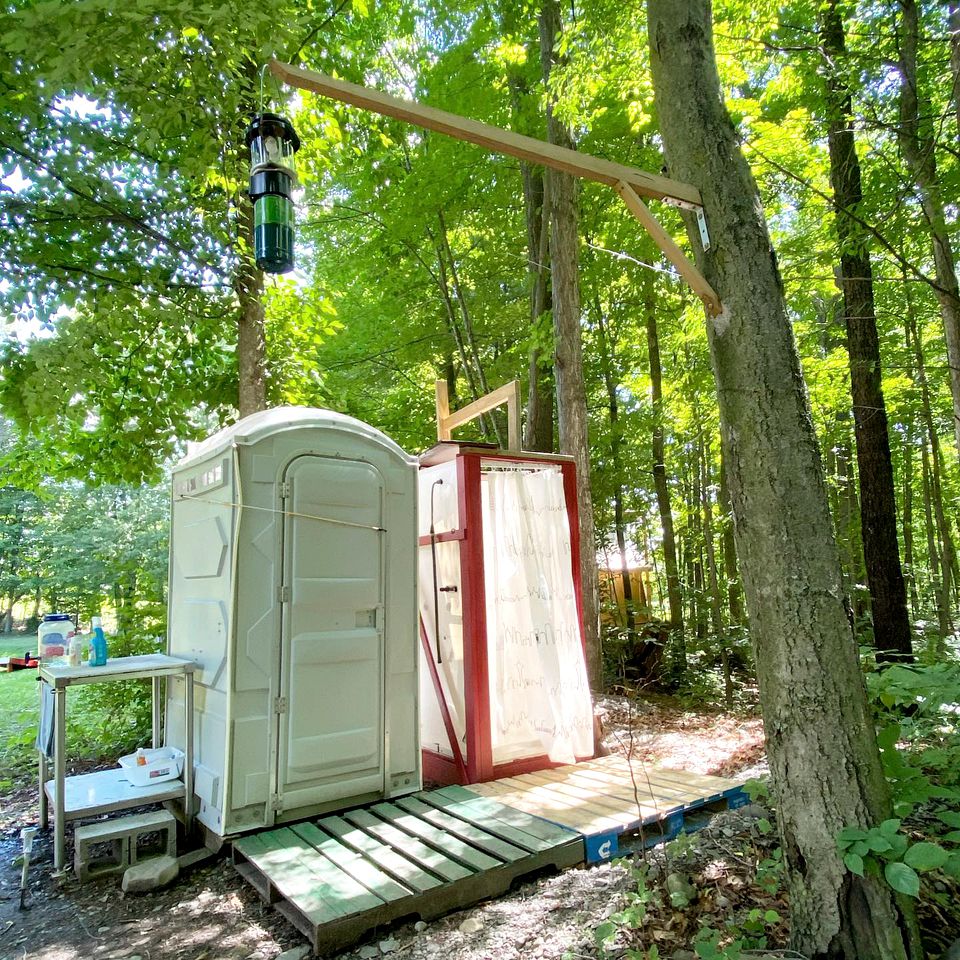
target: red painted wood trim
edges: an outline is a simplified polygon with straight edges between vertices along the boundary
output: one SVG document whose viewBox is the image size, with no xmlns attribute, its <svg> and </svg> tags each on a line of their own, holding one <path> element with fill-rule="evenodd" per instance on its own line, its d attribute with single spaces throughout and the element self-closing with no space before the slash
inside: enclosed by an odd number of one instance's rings
<svg viewBox="0 0 960 960">
<path fill-rule="evenodd" d="M 495 765 L 493 769 L 493 779 L 501 779 L 569 765 L 567 762 L 553 762 L 545 755 L 535 757 L 523 758 Z M 586 757 L 577 757 L 574 762 L 578 763 L 593 759 L 593 755 Z"/>
<path fill-rule="evenodd" d="M 453 759 L 424 748 L 421 752 L 422 756 L 422 767 L 424 784 L 431 783 L 443 786 L 454 784 L 464 785 L 467 781 L 459 776 L 457 768 Z"/>
<path fill-rule="evenodd" d="M 468 782 L 482 782 L 492 778 L 492 758 L 487 636 L 480 465 L 480 457 L 476 455 L 457 456 L 456 462 L 460 518 L 465 537 L 460 543 L 461 579 L 463 620 L 465 711 L 467 744 L 466 759 Z"/>
<path fill-rule="evenodd" d="M 433 538 L 428 534 L 420 536 L 418 540 L 419 546 L 430 546 L 434 539 L 438 543 L 463 540 L 465 536 L 465 531 L 461 529 L 437 534 Z"/>
<path fill-rule="evenodd" d="M 461 749 L 443 689 L 441 681 L 425 629 L 422 616 L 419 616 L 419 623 L 420 636 L 423 650 L 438 700 L 438 704 L 460 779 L 458 782 L 463 783 L 467 774 Z"/>
<path fill-rule="evenodd" d="M 581 573 L 581 550 L 577 488 L 576 467 L 573 462 L 565 463 L 561 466 L 570 536 L 572 573 L 577 612 L 577 617 L 585 665 L 589 665 L 583 618 L 583 597 Z M 596 739 L 594 730 L 593 752 L 591 757 L 596 754 Z"/>
</svg>

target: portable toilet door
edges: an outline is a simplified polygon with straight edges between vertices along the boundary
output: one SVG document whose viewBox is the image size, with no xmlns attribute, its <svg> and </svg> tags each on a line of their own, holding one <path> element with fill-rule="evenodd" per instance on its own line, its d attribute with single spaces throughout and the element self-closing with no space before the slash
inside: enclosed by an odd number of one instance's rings
<svg viewBox="0 0 960 960">
<path fill-rule="evenodd" d="M 383 621 L 384 599 L 384 484 L 382 474 L 368 462 L 313 455 L 297 456 L 286 468 L 282 487 L 284 515 L 282 573 L 283 598 L 280 685 L 283 702 L 280 713 L 278 759 L 278 794 L 284 809 L 294 809 L 384 790 L 384 644 Z M 323 524 L 323 538 L 318 537 L 318 522 Z"/>
</svg>

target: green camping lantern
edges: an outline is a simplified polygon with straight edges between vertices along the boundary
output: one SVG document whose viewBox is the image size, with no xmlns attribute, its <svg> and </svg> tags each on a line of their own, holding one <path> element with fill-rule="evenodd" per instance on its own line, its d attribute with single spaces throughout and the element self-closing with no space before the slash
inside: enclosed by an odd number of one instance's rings
<svg viewBox="0 0 960 960">
<path fill-rule="evenodd" d="M 262 113 L 252 120 L 246 132 L 246 141 L 251 155 L 250 195 L 254 205 L 254 247 L 257 266 L 267 273 L 280 274 L 288 272 L 294 268 L 294 207 L 291 195 L 297 181 L 293 156 L 300 147 L 300 140 L 289 120 L 276 114 Z"/>
</svg>

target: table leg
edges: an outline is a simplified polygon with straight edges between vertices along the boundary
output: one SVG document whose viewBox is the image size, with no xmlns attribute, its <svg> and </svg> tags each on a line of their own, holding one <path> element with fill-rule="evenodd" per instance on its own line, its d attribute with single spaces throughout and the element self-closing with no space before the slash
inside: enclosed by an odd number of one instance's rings
<svg viewBox="0 0 960 960">
<path fill-rule="evenodd" d="M 47 759 L 42 750 L 38 751 L 39 757 L 39 821 L 41 829 L 46 830 L 49 824 L 48 805 L 45 787 L 48 777 L 48 768 Z"/>
<path fill-rule="evenodd" d="M 66 689 L 58 686 L 55 691 L 55 751 L 54 764 L 55 778 L 54 827 L 54 864 L 56 871 L 64 870 L 66 857 L 65 818 L 65 782 L 66 754 L 65 737 L 66 715 Z"/>
<path fill-rule="evenodd" d="M 193 761 L 194 747 L 194 674 L 190 672 L 185 675 L 185 764 L 184 774 L 185 802 L 184 810 L 187 830 L 191 830 L 193 814 L 193 791 L 194 769 Z"/>
<path fill-rule="evenodd" d="M 152 747 L 155 749 L 161 747 L 161 730 L 160 711 L 161 703 L 160 699 L 161 685 L 161 678 L 156 676 L 152 678 Z"/>
</svg>

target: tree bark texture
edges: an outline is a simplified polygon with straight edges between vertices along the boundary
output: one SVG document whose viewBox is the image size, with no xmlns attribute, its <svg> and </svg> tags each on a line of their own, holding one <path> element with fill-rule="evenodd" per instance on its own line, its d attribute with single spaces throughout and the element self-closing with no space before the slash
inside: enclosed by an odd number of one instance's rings
<svg viewBox="0 0 960 960">
<path fill-rule="evenodd" d="M 882 388 L 882 369 L 875 313 L 871 260 L 866 236 L 852 217 L 862 203 L 861 173 L 854 135 L 851 94 L 844 68 L 846 57 L 844 25 L 836 1 L 830 0 L 821 9 L 819 23 L 825 63 L 830 174 L 834 197 L 836 231 L 839 243 L 840 281 L 843 296 L 859 478 L 863 550 L 872 611 L 874 641 L 879 659 L 912 657 L 912 639 L 898 545 L 896 503 L 887 416 Z"/>
<path fill-rule="evenodd" d="M 935 291 L 943 324 L 950 378 L 955 442 L 960 454 L 960 286 L 957 279 L 955 258 L 950 239 L 937 170 L 935 149 L 936 143 L 929 121 L 921 122 L 921 113 L 929 110 L 929 104 L 921 97 L 918 84 L 917 51 L 919 40 L 919 18 L 915 0 L 900 0 L 902 15 L 900 35 L 899 66 L 901 81 L 899 142 L 903 157 L 915 183 L 932 241 L 936 282 Z M 950 30 L 958 25 L 956 8 L 950 8 Z M 957 47 L 958 38 L 951 33 L 952 57 L 960 54 Z"/>
<path fill-rule="evenodd" d="M 712 42 L 709 0 L 648 0 L 648 18 L 655 97 L 670 175 L 701 189 L 712 247 L 704 253 L 695 224 L 688 220 L 688 231 L 700 269 L 721 297 L 722 312 L 707 321 L 708 337 L 716 382 L 738 553 L 755 652 L 769 759 L 779 802 L 779 820 L 790 894 L 793 947 L 810 957 L 891 960 L 922 955 L 912 912 L 882 880 L 858 877 L 846 870 L 836 847 L 836 835 L 845 825 L 872 826 L 889 816 L 890 805 L 856 647 L 844 607 L 839 560 L 833 535 L 823 474 L 804 381 L 758 191 L 723 101 Z"/>
<path fill-rule="evenodd" d="M 551 267 L 555 340 L 555 369 L 560 452 L 574 456 L 577 470 L 583 612 L 588 671 L 592 687 L 598 690 L 602 676 L 598 612 L 598 585 L 593 508 L 591 488 L 587 406 L 583 372 L 580 311 L 577 182 L 572 175 L 550 169 L 547 174 L 551 231 Z M 546 0 L 541 7 L 539 18 L 542 65 L 547 86 L 554 56 L 554 44 L 561 28 L 560 9 L 556 0 Z M 570 133 L 555 115 L 548 99 L 547 113 L 548 141 L 571 149 L 574 145 Z"/>
<path fill-rule="evenodd" d="M 234 288 L 238 301 L 238 338 L 237 343 L 238 381 L 238 409 L 241 418 L 266 408 L 266 367 L 265 316 L 262 301 L 263 275 L 253 260 L 253 205 L 243 196 L 238 205 L 238 227 L 240 238 L 240 259 L 234 279 Z"/>
</svg>

